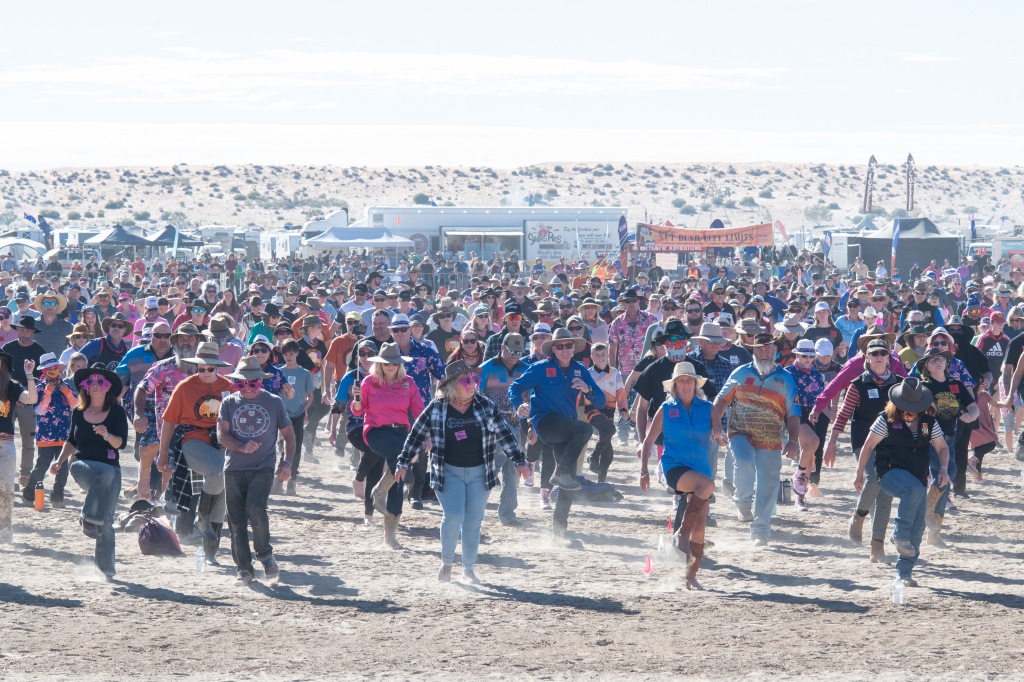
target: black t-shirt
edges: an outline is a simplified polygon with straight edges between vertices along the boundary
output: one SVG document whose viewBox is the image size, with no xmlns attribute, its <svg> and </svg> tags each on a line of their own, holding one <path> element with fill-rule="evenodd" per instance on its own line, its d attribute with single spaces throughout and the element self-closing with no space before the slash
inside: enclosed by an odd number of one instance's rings
<svg viewBox="0 0 1024 682">
<path fill-rule="evenodd" d="M 296 361 L 298 365 L 308 370 L 315 378 L 319 376 L 322 370 L 324 359 L 327 353 L 327 348 L 322 339 L 316 339 L 314 343 L 310 343 L 304 336 L 298 341 L 301 351 L 297 356 Z M 316 383 L 320 382 L 315 379 Z"/>
<path fill-rule="evenodd" d="M 633 371 L 638 373 L 638 378 L 649 366 L 655 362 L 658 358 L 653 355 L 647 354 L 642 357 L 636 364 L 633 369 Z"/>
<path fill-rule="evenodd" d="M 70 429 L 67 442 L 75 447 L 75 455 L 76 459 L 102 462 L 119 468 L 119 451 L 115 449 L 95 432 L 93 424 L 86 421 L 83 410 L 76 409 L 72 411 Z M 128 434 L 128 422 L 126 413 L 121 405 L 115 403 L 108 412 L 107 416 L 101 424 L 106 427 L 109 434 L 122 438 L 122 447 L 127 444 Z"/>
<path fill-rule="evenodd" d="M 640 396 L 649 401 L 648 414 L 652 419 L 664 401 L 666 393 L 662 382 L 671 379 L 676 363 L 667 357 L 662 357 L 653 362 L 643 372 L 634 384 L 634 388 Z M 684 361 L 692 363 L 698 375 L 708 378 L 706 367 L 701 363 L 697 362 L 687 357 Z"/>
<path fill-rule="evenodd" d="M 745 364 L 748 364 L 753 361 L 751 353 L 744 347 L 736 344 L 732 344 L 726 349 L 718 351 L 718 355 L 727 358 L 734 369 Z"/>
<path fill-rule="evenodd" d="M 459 342 L 460 332 L 453 329 L 451 331 L 445 332 L 442 328 L 438 328 L 428 333 L 425 337 L 433 342 L 442 360 L 447 363 L 449 356 L 458 348 Z"/>
<path fill-rule="evenodd" d="M 445 464 L 460 467 L 472 467 L 484 465 L 482 446 L 482 429 L 479 423 L 474 419 L 472 411 L 468 409 L 465 414 L 460 414 L 456 409 L 448 409 L 448 413 L 445 428 Z"/>
<path fill-rule="evenodd" d="M 33 360 L 36 364 L 35 376 L 38 377 L 40 371 L 38 367 L 39 363 L 40 357 L 46 352 L 41 345 L 36 342 L 32 342 L 29 346 L 22 346 L 19 341 L 16 339 L 9 342 L 2 347 L 3 352 L 10 354 L 13 359 L 12 365 L 10 369 L 11 376 L 17 381 L 22 384 L 27 384 L 27 379 L 24 369 L 24 364 L 25 360 L 29 359 Z"/>
<path fill-rule="evenodd" d="M 1019 334 L 1012 339 L 1007 347 L 1004 358 L 1004 364 L 1014 367 L 1020 362 L 1022 353 L 1024 353 L 1024 334 Z M 1018 394 L 1024 399 L 1024 380 L 1018 388 Z"/>
<path fill-rule="evenodd" d="M 933 396 L 933 405 L 936 411 L 935 416 L 945 435 L 954 437 L 958 424 L 957 419 L 975 400 L 962 382 L 955 379 L 948 379 L 944 381 L 937 381 L 933 379 L 928 379 L 923 383 L 931 392 Z"/>
<path fill-rule="evenodd" d="M 0 397 L 0 433 L 8 434 L 13 436 L 14 432 L 14 408 L 22 393 L 26 391 L 25 386 L 12 378 L 9 382 L 6 395 Z"/>
</svg>

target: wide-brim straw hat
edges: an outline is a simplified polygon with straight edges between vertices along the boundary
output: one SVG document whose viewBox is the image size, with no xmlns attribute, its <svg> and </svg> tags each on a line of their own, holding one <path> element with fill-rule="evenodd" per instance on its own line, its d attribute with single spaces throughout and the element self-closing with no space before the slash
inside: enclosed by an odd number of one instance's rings
<svg viewBox="0 0 1024 682">
<path fill-rule="evenodd" d="M 859 338 L 857 342 L 858 348 L 862 353 L 869 341 L 876 339 L 882 339 L 891 347 L 895 339 L 895 334 L 890 332 L 886 332 L 882 326 L 878 325 L 870 325 Z"/>
<path fill-rule="evenodd" d="M 702 323 L 699 334 L 692 337 L 693 339 L 704 340 L 715 343 L 723 343 L 729 340 L 723 336 L 721 324 L 713 323 Z"/>
<path fill-rule="evenodd" d="M 50 289 L 45 292 L 37 296 L 33 301 L 33 306 L 37 311 L 42 312 L 43 308 L 43 300 L 46 298 L 56 298 L 58 302 L 56 309 L 58 314 L 64 311 L 67 307 L 68 300 L 67 300 L 66 296 L 52 289 Z"/>
<path fill-rule="evenodd" d="M 907 377 L 899 384 L 892 387 L 889 392 L 889 399 L 895 406 L 905 412 L 918 413 L 926 411 L 932 404 L 933 396 L 929 389 L 916 377 Z"/>
<path fill-rule="evenodd" d="M 542 354 L 550 356 L 552 352 L 552 346 L 556 343 L 572 340 L 575 344 L 574 353 L 578 353 L 585 347 L 586 343 L 585 339 L 578 337 L 574 337 L 567 328 L 562 327 L 555 330 L 551 339 L 545 341 L 542 347 Z"/>
<path fill-rule="evenodd" d="M 397 365 L 401 365 L 412 360 L 412 357 L 402 356 L 399 347 L 396 343 L 384 343 L 379 350 L 377 355 L 369 359 L 370 362 Z"/>
<path fill-rule="evenodd" d="M 674 390 L 674 385 L 677 379 L 683 377 L 689 377 L 695 379 L 697 388 L 702 387 L 708 379 L 696 373 L 695 367 L 691 362 L 684 361 L 678 363 L 674 366 L 671 378 L 662 382 L 665 390 L 671 394 Z"/>
<path fill-rule="evenodd" d="M 804 325 L 800 323 L 796 314 L 791 313 L 785 315 L 782 323 L 776 326 L 776 329 L 781 330 L 785 332 L 798 334 L 803 333 L 806 329 Z"/>
<path fill-rule="evenodd" d="M 245 380 L 261 380 L 271 377 L 272 375 L 263 371 L 260 366 L 257 358 L 250 356 L 241 359 L 234 372 L 224 375 L 227 378 Z"/>
</svg>

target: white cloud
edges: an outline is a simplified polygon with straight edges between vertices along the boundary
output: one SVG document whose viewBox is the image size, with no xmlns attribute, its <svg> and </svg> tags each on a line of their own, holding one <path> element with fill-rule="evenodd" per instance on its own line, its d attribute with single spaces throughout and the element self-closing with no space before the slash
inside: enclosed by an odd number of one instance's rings
<svg viewBox="0 0 1024 682">
<path fill-rule="evenodd" d="M 634 60 L 602 62 L 574 59 L 521 56 L 492 56 L 469 54 L 418 54 L 268 50 L 246 55 L 182 47 L 164 48 L 164 55 L 115 57 L 83 63 L 46 63 L 0 70 L 0 83 L 35 89 L 74 88 L 88 98 L 103 101 L 128 102 L 212 102 L 243 106 L 262 106 L 265 101 L 293 100 L 298 106 L 322 104 L 320 92 L 339 89 L 462 95 L 516 96 L 545 93 L 579 94 L 668 91 L 697 88 L 733 89 L 765 87 L 786 71 L 772 68 L 703 68 L 662 64 Z M 98 92 L 116 92 L 113 97 Z"/>
<path fill-rule="evenodd" d="M 948 55 L 942 55 L 931 52 L 899 52 L 894 55 L 902 61 L 924 63 L 944 63 L 960 61 L 960 57 Z"/>
</svg>

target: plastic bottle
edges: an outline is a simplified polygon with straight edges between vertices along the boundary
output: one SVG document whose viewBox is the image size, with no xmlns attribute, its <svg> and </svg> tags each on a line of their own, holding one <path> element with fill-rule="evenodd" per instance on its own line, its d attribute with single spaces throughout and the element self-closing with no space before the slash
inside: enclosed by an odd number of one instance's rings
<svg viewBox="0 0 1024 682">
<path fill-rule="evenodd" d="M 196 563 L 195 570 L 197 574 L 201 574 L 205 571 L 206 563 L 206 559 L 205 552 L 204 548 L 201 546 L 197 548 L 195 556 Z"/>
<path fill-rule="evenodd" d="M 1020 481 L 1020 486 L 1023 491 L 1024 489 L 1024 471 L 1021 472 Z"/>
<path fill-rule="evenodd" d="M 893 584 L 892 601 L 893 605 L 904 605 L 904 583 L 900 577 L 897 577 Z"/>
<path fill-rule="evenodd" d="M 42 481 L 38 481 L 36 485 L 34 493 L 34 509 L 37 511 L 43 511 L 45 508 L 45 493 Z"/>
</svg>

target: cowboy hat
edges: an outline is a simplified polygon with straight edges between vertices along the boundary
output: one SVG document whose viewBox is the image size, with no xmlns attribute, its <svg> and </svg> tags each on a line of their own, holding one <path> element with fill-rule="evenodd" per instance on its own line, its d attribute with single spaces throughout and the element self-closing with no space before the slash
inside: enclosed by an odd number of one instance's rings
<svg viewBox="0 0 1024 682">
<path fill-rule="evenodd" d="M 581 302 L 578 306 L 578 308 L 591 307 L 596 307 L 600 309 L 603 305 L 592 297 L 588 297 Z"/>
<path fill-rule="evenodd" d="M 115 396 L 120 395 L 122 388 L 122 381 L 116 373 L 106 369 L 101 366 L 93 366 L 80 369 L 73 374 L 73 384 L 80 389 L 82 382 L 92 375 L 98 374 L 111 383 L 111 387 L 108 392 Z"/>
<path fill-rule="evenodd" d="M 175 337 L 182 336 L 202 336 L 202 334 L 194 324 L 189 322 L 187 322 L 180 325 L 176 331 L 171 335 L 170 340 L 172 344 L 175 342 Z"/>
<path fill-rule="evenodd" d="M 380 363 L 384 363 L 394 365 L 400 365 L 406 362 L 409 362 L 413 359 L 410 357 L 402 356 L 399 347 L 396 343 L 384 343 L 379 350 L 377 355 L 369 359 L 369 362 Z"/>
<path fill-rule="evenodd" d="M 929 335 L 929 330 L 927 326 L 922 324 L 918 324 L 910 327 L 899 336 L 898 340 L 901 345 L 906 347 L 910 345 L 909 340 L 909 336 L 920 335 Z"/>
<path fill-rule="evenodd" d="M 692 336 L 693 339 L 708 341 L 714 343 L 724 343 L 729 340 L 722 335 L 722 327 L 717 323 L 711 322 L 702 324 L 698 335 Z"/>
<path fill-rule="evenodd" d="M 702 387 L 707 380 L 705 377 L 698 375 L 693 364 L 687 361 L 683 361 L 675 364 L 671 378 L 662 382 L 665 390 L 671 394 L 674 390 L 674 385 L 677 379 L 683 377 L 689 377 L 695 379 L 697 388 Z"/>
<path fill-rule="evenodd" d="M 757 348 L 775 344 L 774 340 L 770 333 L 763 332 L 755 335 L 748 347 Z"/>
<path fill-rule="evenodd" d="M 883 326 L 877 325 L 871 325 L 866 328 L 862 336 L 858 339 L 857 344 L 859 350 L 863 352 L 868 342 L 874 339 L 884 339 L 890 347 L 895 340 L 895 333 L 885 333 Z"/>
<path fill-rule="evenodd" d="M 41 330 L 36 328 L 35 323 L 36 323 L 36 319 L 26 314 L 20 316 L 18 322 L 12 324 L 12 327 L 17 328 L 22 328 L 31 330 L 35 333 L 40 333 Z"/>
<path fill-rule="evenodd" d="M 790 313 L 785 315 L 782 323 L 776 326 L 777 328 L 789 333 L 795 333 L 799 334 L 805 332 L 805 326 L 801 323 L 795 313 Z"/>
<path fill-rule="evenodd" d="M 572 334 L 567 328 L 562 327 L 555 330 L 552 338 L 544 342 L 542 349 L 542 354 L 550 356 L 553 344 L 569 340 L 573 341 L 575 346 L 574 353 L 580 352 L 585 346 L 586 342 L 583 338 L 575 337 Z"/>
<path fill-rule="evenodd" d="M 925 368 L 928 361 L 935 357 L 940 356 L 946 358 L 946 367 L 948 368 L 952 360 L 952 353 L 948 350 L 944 350 L 937 348 L 929 348 L 918 360 L 914 365 L 913 369 L 923 377 L 928 377 Z"/>
<path fill-rule="evenodd" d="M 224 375 L 226 378 L 243 380 L 247 381 L 265 379 L 273 376 L 265 372 L 261 369 L 257 358 L 250 356 L 242 358 L 234 372 Z"/>
<path fill-rule="evenodd" d="M 920 379 L 916 377 L 907 377 L 900 383 L 892 387 L 889 392 L 889 399 L 896 407 L 905 412 L 916 413 L 924 412 L 932 405 L 933 397 L 929 389 L 923 385 Z"/>
<path fill-rule="evenodd" d="M 210 336 L 216 338 L 229 338 L 235 335 L 235 330 L 231 328 L 227 320 L 215 317 L 210 321 L 208 329 L 206 333 Z"/>
<path fill-rule="evenodd" d="M 87 325 L 83 323 L 79 323 L 74 325 L 72 333 L 65 337 L 70 341 L 75 335 L 84 335 L 88 338 L 89 334 L 89 330 Z"/>
<path fill-rule="evenodd" d="M 308 315 L 302 318 L 302 323 L 301 325 L 303 329 L 314 326 L 318 325 L 323 326 L 323 322 L 319 315 Z"/>
<path fill-rule="evenodd" d="M 230 364 L 219 359 L 219 350 L 216 343 L 207 341 L 198 344 L 195 357 L 182 359 L 181 362 L 200 365 L 211 365 L 221 367 L 228 367 Z"/>
<path fill-rule="evenodd" d="M 33 301 L 33 306 L 36 310 L 41 312 L 43 309 L 43 301 L 47 298 L 53 298 L 57 299 L 56 311 L 58 314 L 62 312 L 66 309 L 68 301 L 64 295 L 52 289 L 49 289 L 36 297 Z"/>
<path fill-rule="evenodd" d="M 756 335 L 765 331 L 761 324 L 755 320 L 747 319 L 742 319 L 733 329 L 739 334 L 749 335 L 751 336 Z"/>
<path fill-rule="evenodd" d="M 464 360 L 455 360 L 446 366 L 445 371 L 445 378 L 439 382 L 438 387 L 441 388 L 457 380 L 464 375 L 470 373 L 475 373 L 479 374 L 479 368 L 469 366 Z"/>
</svg>

